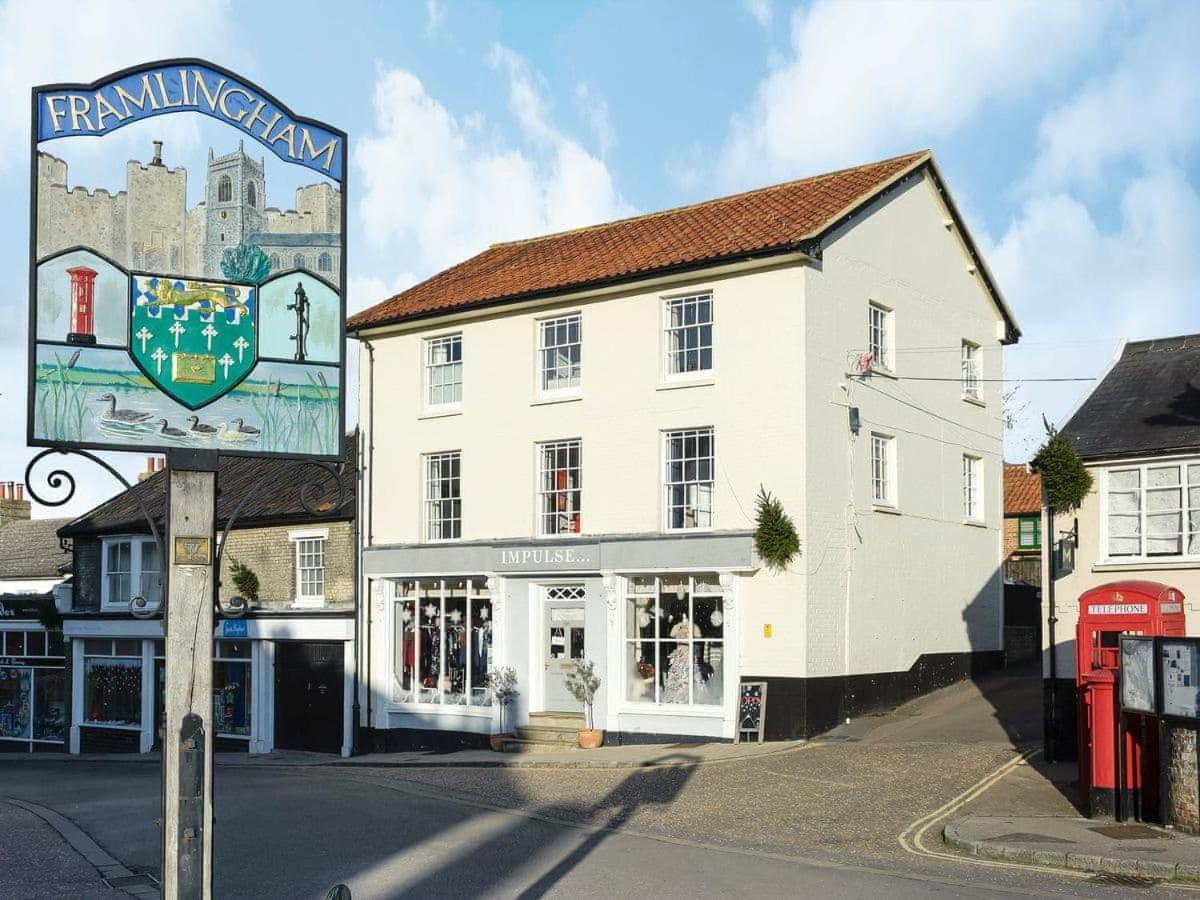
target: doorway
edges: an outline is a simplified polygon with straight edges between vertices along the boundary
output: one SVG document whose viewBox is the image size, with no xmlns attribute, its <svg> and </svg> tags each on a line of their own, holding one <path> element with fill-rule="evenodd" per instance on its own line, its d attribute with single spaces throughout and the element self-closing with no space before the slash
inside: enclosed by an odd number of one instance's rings
<svg viewBox="0 0 1200 900">
<path fill-rule="evenodd" d="M 585 587 L 579 584 L 549 586 L 545 588 L 542 618 L 543 692 L 545 712 L 580 712 L 581 705 L 566 688 L 566 676 L 576 662 L 585 658 Z"/>
<path fill-rule="evenodd" d="M 343 644 L 336 642 L 311 642 L 279 641 L 275 644 L 275 748 L 337 753 L 341 751 L 343 732 Z"/>
</svg>

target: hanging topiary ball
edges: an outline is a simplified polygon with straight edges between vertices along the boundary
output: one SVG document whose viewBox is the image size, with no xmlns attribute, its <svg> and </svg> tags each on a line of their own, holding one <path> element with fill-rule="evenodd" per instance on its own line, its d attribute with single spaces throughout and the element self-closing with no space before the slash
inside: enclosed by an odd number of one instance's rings
<svg viewBox="0 0 1200 900">
<path fill-rule="evenodd" d="M 1092 487 L 1093 477 L 1082 462 L 1073 446 L 1052 426 L 1043 418 L 1048 438 L 1032 460 L 1032 467 L 1039 473 L 1050 509 L 1056 512 L 1066 512 L 1079 508 Z"/>
<path fill-rule="evenodd" d="M 756 500 L 756 513 L 757 525 L 754 539 L 757 554 L 769 568 L 775 571 L 783 571 L 800 551 L 800 542 L 794 524 L 783 508 L 781 502 L 760 485 L 760 491 Z"/>
</svg>

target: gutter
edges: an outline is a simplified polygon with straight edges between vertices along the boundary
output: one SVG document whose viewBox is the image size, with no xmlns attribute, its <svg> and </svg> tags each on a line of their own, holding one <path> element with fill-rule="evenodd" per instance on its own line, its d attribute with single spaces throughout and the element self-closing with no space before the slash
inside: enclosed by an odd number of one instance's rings
<svg viewBox="0 0 1200 900">
<path fill-rule="evenodd" d="M 816 258 L 806 251 L 808 241 L 790 241 L 776 247 L 749 254 L 743 252 L 625 274 L 505 296 L 474 301 L 446 308 L 431 310 L 348 326 L 346 334 L 363 341 L 362 332 L 372 332 L 398 325 L 485 311 L 491 309 L 541 301 L 565 302 L 596 296 L 638 283 L 668 280 L 673 276 L 726 266 L 744 267 L 782 262 L 793 256 L 796 262 L 814 262 Z"/>
</svg>

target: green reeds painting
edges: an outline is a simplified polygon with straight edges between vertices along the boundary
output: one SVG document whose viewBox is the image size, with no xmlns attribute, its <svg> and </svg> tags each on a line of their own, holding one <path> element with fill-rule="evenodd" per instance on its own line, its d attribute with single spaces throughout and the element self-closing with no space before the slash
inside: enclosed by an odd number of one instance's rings
<svg viewBox="0 0 1200 900">
<path fill-rule="evenodd" d="M 56 442 L 162 449 L 165 445 L 221 448 L 249 452 L 329 456 L 337 454 L 341 398 L 338 368 L 264 361 L 233 391 L 207 406 L 190 411 L 156 389 L 132 363 L 126 352 L 112 348 L 74 348 L 48 344 L 39 346 L 35 372 L 34 437 Z"/>
</svg>

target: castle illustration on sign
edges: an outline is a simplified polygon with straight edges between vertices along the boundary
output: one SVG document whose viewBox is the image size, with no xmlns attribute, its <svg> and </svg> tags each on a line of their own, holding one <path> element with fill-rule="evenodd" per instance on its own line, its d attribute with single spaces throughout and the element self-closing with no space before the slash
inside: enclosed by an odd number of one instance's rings
<svg viewBox="0 0 1200 900">
<path fill-rule="evenodd" d="M 102 188 L 93 191 L 68 184 L 68 162 L 43 151 L 37 153 L 37 255 L 40 260 L 70 247 L 87 246 L 133 271 L 166 271 L 196 278 L 238 278 L 229 272 L 228 252 L 247 247 L 258 247 L 270 265 L 261 277 L 295 269 L 306 270 L 335 285 L 340 279 L 342 196 L 337 187 L 325 181 L 296 188 L 294 208 L 284 210 L 267 206 L 266 162 L 247 155 L 240 140 L 237 150 L 217 157 L 210 147 L 203 200 L 187 209 L 187 170 L 181 166 L 170 168 L 163 162 L 161 141 L 155 141 L 150 163 L 131 160 L 126 164 L 125 189 L 114 193 Z"/>
</svg>

